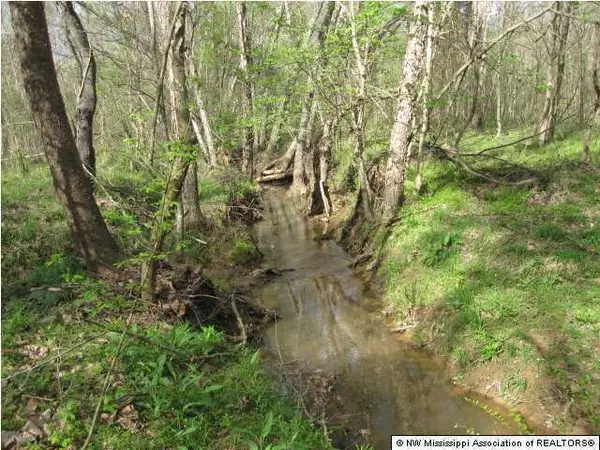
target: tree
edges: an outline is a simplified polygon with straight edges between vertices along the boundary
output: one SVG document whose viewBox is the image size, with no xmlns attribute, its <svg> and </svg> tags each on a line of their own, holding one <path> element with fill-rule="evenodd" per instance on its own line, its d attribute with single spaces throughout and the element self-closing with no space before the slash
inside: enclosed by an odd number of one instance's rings
<svg viewBox="0 0 600 450">
<path fill-rule="evenodd" d="M 309 29 L 309 37 L 313 39 L 316 51 L 318 52 L 316 73 L 309 75 L 307 84 L 309 90 L 302 104 L 302 109 L 300 123 L 295 140 L 291 143 L 294 147 L 293 172 L 293 180 L 291 188 L 292 193 L 300 198 L 304 198 L 314 190 L 306 184 L 310 177 L 314 175 L 306 172 L 306 165 L 305 156 L 311 136 L 312 128 L 316 111 L 316 88 L 315 84 L 318 83 L 320 72 L 325 62 L 320 53 L 324 45 L 334 12 L 335 6 L 335 2 L 323 2 L 325 5 L 325 11 L 321 21 L 316 30 Z M 314 168 L 313 164 L 308 166 Z"/>
<path fill-rule="evenodd" d="M 254 170 L 254 153 L 256 149 L 256 137 L 254 133 L 254 128 L 252 124 L 253 116 L 253 87 L 251 79 L 250 70 L 252 63 L 252 52 L 251 43 L 247 20 L 247 7 L 245 1 L 236 1 L 236 10 L 238 21 L 239 40 L 240 52 L 240 72 L 243 78 L 244 92 L 243 106 L 246 123 L 244 130 L 244 137 L 242 147 L 242 172 L 246 173 L 252 177 Z"/>
<path fill-rule="evenodd" d="M 423 65 L 424 43 L 427 32 L 427 9 L 432 6 L 426 1 L 418 0 L 413 3 L 413 20 L 411 24 L 402 73 L 403 77 L 400 87 L 396 117 L 393 126 L 390 139 L 389 155 L 386 166 L 380 215 L 385 222 L 392 219 L 398 206 L 402 203 L 403 192 L 406 173 L 411 157 L 409 145 L 411 138 L 411 123 L 414 112 L 418 81 Z"/>
<path fill-rule="evenodd" d="M 598 52 L 599 54 L 600 40 L 600 20 L 594 24 L 591 50 L 589 56 L 590 74 L 591 82 L 595 95 L 594 107 L 592 116 L 589 124 L 584 136 L 583 155 L 584 162 L 591 163 L 591 155 L 590 148 L 592 135 L 595 135 L 597 140 L 600 133 L 600 62 Z"/>
<path fill-rule="evenodd" d="M 564 76 L 565 60 L 565 49 L 567 41 L 569 29 L 569 17 L 571 6 L 570 2 L 557 1 L 554 4 L 555 13 L 552 21 L 552 34 L 550 52 L 547 67 L 547 84 L 544 105 L 541 119 L 538 128 L 540 145 L 544 145 L 548 143 L 553 139 L 555 123 L 558 112 L 558 107 L 561 96 L 561 90 Z"/>
<path fill-rule="evenodd" d="M 186 70 L 186 61 L 190 58 L 186 48 L 186 31 L 188 15 L 186 4 L 182 4 L 176 13 L 176 20 L 169 53 L 169 86 L 172 116 L 173 139 L 182 146 L 179 150 L 188 151 L 185 147 L 194 144 L 194 136 L 191 121 L 189 97 Z M 179 235 L 182 239 L 186 230 L 191 231 L 199 228 L 203 220 L 199 202 L 197 164 L 194 158 L 190 163 L 183 182 L 181 196 L 178 200 L 177 229 Z M 168 14 L 169 7 L 165 10 Z M 165 20 L 168 24 L 168 16 Z"/>
<path fill-rule="evenodd" d="M 161 204 L 155 218 L 150 239 L 151 254 L 142 271 L 142 297 L 148 301 L 153 300 L 155 292 L 156 276 L 156 259 L 162 251 L 166 237 L 171 230 L 171 223 L 175 215 L 173 206 L 177 203 L 179 230 L 182 234 L 183 226 L 192 226 L 195 214 L 199 213 L 197 176 L 193 171 L 197 170 L 194 152 L 190 151 L 193 133 L 191 127 L 185 71 L 185 39 L 186 13 L 184 3 L 180 2 L 176 9 L 171 33 L 170 58 L 171 101 L 173 109 L 174 134 L 178 139 L 172 145 L 174 159 L 171 166 Z M 183 188 L 192 191 L 183 196 L 187 202 L 181 201 Z"/>
<path fill-rule="evenodd" d="M 11 20 L 26 93 L 29 101 L 35 123 L 41 134 L 44 145 L 44 150 L 50 169 L 55 188 L 64 210 L 69 225 L 75 236 L 78 249 L 83 256 L 86 266 L 91 270 L 110 265 L 119 260 L 121 253 L 116 242 L 109 232 L 94 199 L 91 183 L 84 171 L 71 130 L 62 98 L 52 57 L 52 51 L 44 11 L 44 4 L 39 2 L 10 2 Z"/>
<path fill-rule="evenodd" d="M 77 103 L 75 121 L 75 133 L 76 145 L 83 165 L 87 175 L 93 183 L 96 173 L 96 158 L 93 143 L 93 122 L 96 109 L 97 98 L 96 91 L 96 61 L 86 33 L 80 20 L 71 2 L 58 2 L 57 4 L 64 22 L 68 41 L 71 45 L 76 61 L 81 73 L 81 82 L 77 97 Z"/>
</svg>

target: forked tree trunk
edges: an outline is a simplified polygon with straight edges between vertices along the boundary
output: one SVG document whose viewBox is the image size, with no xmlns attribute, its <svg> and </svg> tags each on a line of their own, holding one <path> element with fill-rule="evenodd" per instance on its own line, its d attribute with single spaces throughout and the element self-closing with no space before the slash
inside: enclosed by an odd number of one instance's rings
<svg viewBox="0 0 600 450">
<path fill-rule="evenodd" d="M 96 64 L 93 51 L 90 46 L 87 35 L 79 18 L 74 9 L 72 2 L 58 2 L 57 4 L 61 12 L 62 18 L 66 26 L 66 30 L 81 71 L 81 82 L 77 97 L 77 102 L 75 122 L 75 136 L 77 148 L 86 173 L 93 185 L 96 173 L 96 158 L 93 143 L 93 121 L 95 113 L 97 100 L 96 91 Z"/>
<path fill-rule="evenodd" d="M 142 298 L 148 301 L 154 300 L 156 278 L 156 262 L 155 257 L 162 252 L 165 239 L 171 229 L 171 224 L 176 212 L 172 205 L 181 201 L 181 194 L 190 164 L 193 159 L 190 155 L 177 154 L 173 162 L 168 178 L 162 203 L 156 215 L 153 225 L 150 239 L 151 253 L 151 259 L 145 263 L 142 272 Z M 174 133 L 180 143 L 189 145 L 193 140 L 190 120 L 185 72 L 185 30 L 186 16 L 185 5 L 181 5 L 177 12 L 175 28 L 170 46 L 170 66 L 171 98 L 174 115 Z M 185 205 L 181 204 L 177 209 L 182 212 L 198 207 L 194 202 Z M 197 182 L 193 180 L 194 174 L 188 183 L 189 189 L 198 189 Z M 183 224 L 183 214 L 177 222 L 183 226 L 192 226 L 189 221 Z M 185 198 L 193 198 L 196 194 L 192 193 Z"/>
<path fill-rule="evenodd" d="M 336 123 L 335 117 L 330 117 L 324 123 L 321 137 L 317 146 L 311 146 L 307 159 L 305 170 L 307 174 L 308 185 L 307 204 L 306 211 L 308 215 L 314 215 L 324 213 L 329 216 L 331 212 L 331 202 L 329 194 L 327 179 L 329 163 Z"/>
<path fill-rule="evenodd" d="M 296 140 L 296 148 L 294 157 L 293 176 L 293 181 L 290 189 L 293 195 L 304 198 L 309 191 L 307 183 L 307 175 L 304 168 L 305 164 L 305 152 L 307 149 L 306 145 L 310 140 L 310 129 L 315 112 L 315 90 L 314 83 L 319 81 L 309 76 L 308 84 L 311 89 L 303 105 L 300 125 Z M 316 51 L 320 52 L 325 41 L 335 8 L 335 2 L 327 2 L 325 12 L 322 20 L 314 37 L 316 47 Z M 320 66 L 324 63 L 323 58 L 319 56 Z"/>
<path fill-rule="evenodd" d="M 40 131 L 44 145 L 44 151 L 49 164 L 55 188 L 64 210 L 67 221 L 75 236 L 78 249 L 82 253 L 86 266 L 92 270 L 114 263 L 120 258 L 121 252 L 116 242 L 109 232 L 94 199 L 91 182 L 84 172 L 67 116 L 65 107 L 61 94 L 52 57 L 51 46 L 44 11 L 44 4 L 40 2 L 10 2 L 11 20 L 25 89 L 36 125 Z"/>
<path fill-rule="evenodd" d="M 169 72 L 169 79 L 173 129 L 174 139 L 184 144 L 191 144 L 194 140 L 193 128 L 191 122 L 189 96 L 187 87 L 186 64 L 187 57 L 186 46 L 186 22 L 188 16 L 186 4 L 181 9 L 171 45 Z M 177 231 L 182 240 L 186 232 L 193 232 L 198 230 L 203 222 L 199 202 L 197 166 L 194 161 L 188 168 L 182 187 L 181 197 L 179 201 L 180 205 L 178 209 Z"/>
<path fill-rule="evenodd" d="M 423 64 L 424 48 L 424 42 L 427 31 L 427 9 L 432 6 L 426 0 L 418 0 L 413 3 L 413 11 L 414 21 L 411 25 L 405 58 L 403 64 L 403 76 L 400 88 L 396 118 L 391 132 L 389 154 L 386 167 L 380 216 L 386 222 L 393 218 L 398 207 L 402 204 L 405 177 L 411 155 L 409 149 L 412 115 L 413 117 L 416 95 L 416 88 Z"/>
</svg>

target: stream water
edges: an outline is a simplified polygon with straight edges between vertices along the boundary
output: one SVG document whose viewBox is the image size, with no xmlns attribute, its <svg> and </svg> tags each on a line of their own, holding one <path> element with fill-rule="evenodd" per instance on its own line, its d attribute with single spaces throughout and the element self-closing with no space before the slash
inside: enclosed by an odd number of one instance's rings
<svg viewBox="0 0 600 450">
<path fill-rule="evenodd" d="M 467 401 L 462 394 L 449 383 L 448 376 L 428 355 L 395 338 L 377 313 L 379 305 L 350 267 L 352 259 L 335 242 L 314 240 L 319 228 L 295 212 L 293 203 L 281 188 L 269 188 L 265 194 L 265 219 L 256 225 L 257 237 L 268 266 L 285 272 L 266 286 L 260 295 L 262 304 L 277 310 L 281 316 L 277 323 L 266 330 L 263 337 L 266 349 L 286 361 L 296 361 L 311 370 L 322 370 L 336 375 L 335 395 L 341 410 L 339 414 L 350 419 L 346 425 L 355 430 L 361 430 L 375 449 L 389 449 L 391 434 L 515 434 L 508 428 L 482 409 Z"/>
</svg>

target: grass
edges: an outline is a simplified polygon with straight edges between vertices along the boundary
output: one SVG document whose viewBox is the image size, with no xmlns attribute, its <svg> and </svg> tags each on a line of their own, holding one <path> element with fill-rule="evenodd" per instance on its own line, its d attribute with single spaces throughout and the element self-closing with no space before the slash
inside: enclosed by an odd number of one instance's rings
<svg viewBox="0 0 600 450">
<path fill-rule="evenodd" d="M 2 220 L 2 379 L 2 430 L 20 430 L 31 417 L 40 418 L 46 410 L 51 417 L 46 426 L 47 436 L 38 442 L 30 442 L 27 448 L 79 448 L 87 435 L 96 405 L 102 394 L 102 387 L 137 292 L 136 279 L 112 285 L 87 276 L 74 254 L 72 240 L 45 166 L 32 166 L 27 177 L 8 169 L 3 172 Z M 90 448 L 160 449 L 226 448 L 255 449 L 327 449 L 332 447 L 320 431 L 302 415 L 293 399 L 286 397 L 263 365 L 261 353 L 255 349 L 231 344 L 220 331 L 211 326 L 193 327 L 183 319 L 157 311 L 156 306 L 138 303 L 133 312 L 133 325 L 128 328 L 123 348 L 103 403 Z M 129 254 L 134 255 L 146 246 L 151 217 L 159 197 L 161 184 L 137 172 L 130 175 L 112 167 L 100 168 L 103 185 L 98 192 L 98 199 L 107 222 Z M 225 202 L 232 197 L 240 197 L 255 192 L 255 186 L 245 181 L 227 183 L 205 177 L 201 187 L 203 204 L 214 225 L 204 238 L 208 243 L 190 249 L 191 263 L 206 264 L 221 255 L 231 255 L 231 264 L 244 264 L 257 255 L 242 225 L 229 222 L 224 218 Z"/>
<path fill-rule="evenodd" d="M 400 322 L 416 322 L 415 339 L 440 353 L 449 355 L 462 370 L 472 370 L 493 361 L 503 361 L 510 367 L 523 367 L 540 360 L 543 373 L 558 383 L 558 390 L 574 404 L 575 416 L 583 417 L 595 432 L 600 431 L 600 371 L 600 210 L 598 202 L 600 175 L 598 166 L 581 166 L 581 141 L 576 137 L 560 140 L 544 148 L 509 147 L 493 154 L 528 166 L 542 174 L 542 182 L 534 187 L 498 187 L 465 174 L 446 162 L 431 159 L 425 166 L 426 189 L 420 196 L 415 193 L 412 181 L 406 183 L 406 206 L 398 213 L 404 217 L 395 227 L 384 249 L 384 256 L 379 275 L 384 285 L 387 308 Z M 502 395 L 509 399 L 519 397 L 534 384 L 519 374 L 503 382 Z M 475 151 L 515 139 L 515 134 L 498 140 L 489 136 L 468 138 L 464 146 Z M 600 154 L 597 148 L 592 156 L 597 164 Z M 414 180 L 414 171 L 411 167 L 407 180 Z"/>
</svg>

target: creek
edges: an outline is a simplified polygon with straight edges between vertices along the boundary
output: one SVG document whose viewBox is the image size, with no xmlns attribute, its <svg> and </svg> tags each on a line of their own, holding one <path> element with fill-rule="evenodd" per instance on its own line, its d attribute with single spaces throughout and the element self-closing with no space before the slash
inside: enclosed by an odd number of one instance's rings
<svg viewBox="0 0 600 450">
<path fill-rule="evenodd" d="M 259 294 L 261 304 L 279 311 L 280 319 L 264 331 L 263 340 L 265 349 L 276 359 L 300 364 L 308 371 L 318 370 L 335 375 L 334 394 L 337 406 L 329 414 L 334 422 L 343 416 L 345 425 L 359 434 L 377 450 L 390 448 L 390 434 L 458 435 L 463 434 L 517 434 L 516 429 L 496 419 L 475 402 L 466 400 L 464 393 L 451 385 L 448 375 L 432 357 L 409 343 L 398 340 L 385 324 L 380 314 L 381 302 L 370 293 L 367 286 L 351 268 L 352 258 L 334 241 L 314 239 L 321 232 L 319 223 L 307 220 L 296 212 L 292 201 L 281 187 L 268 187 L 264 193 L 265 219 L 256 224 L 255 233 L 267 266 L 282 271 L 282 275 L 266 285 Z"/>
</svg>

